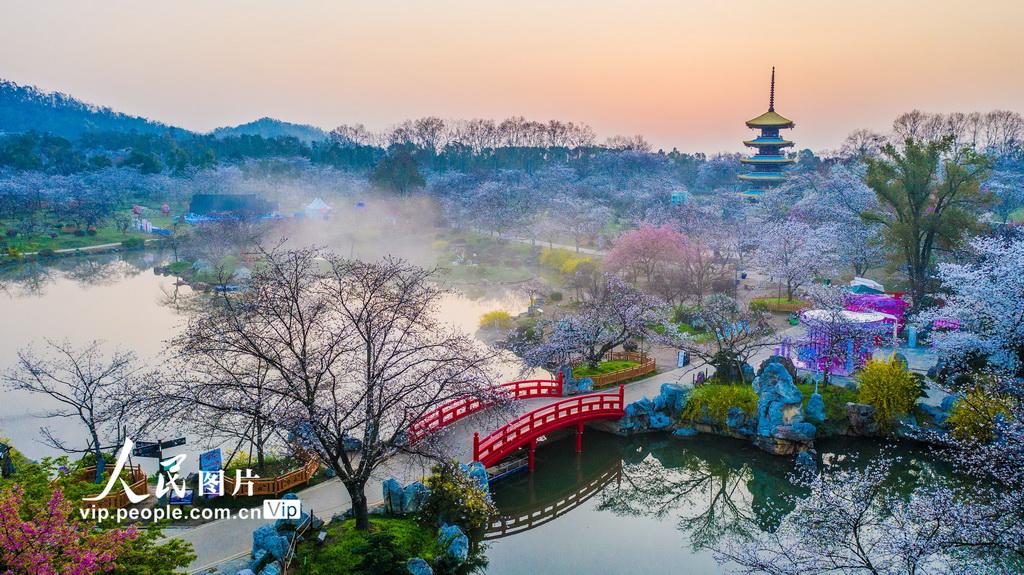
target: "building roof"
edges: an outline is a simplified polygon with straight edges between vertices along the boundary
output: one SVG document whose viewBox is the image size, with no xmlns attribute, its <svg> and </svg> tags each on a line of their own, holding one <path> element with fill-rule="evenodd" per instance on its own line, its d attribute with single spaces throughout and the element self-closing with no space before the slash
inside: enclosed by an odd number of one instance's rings
<svg viewBox="0 0 1024 575">
<path fill-rule="evenodd" d="M 788 147 L 793 145 L 793 142 L 777 137 L 759 137 L 752 140 L 744 141 L 744 145 L 751 147 L 773 146 L 784 147 Z"/>
<path fill-rule="evenodd" d="M 744 163 L 759 164 L 787 164 L 794 163 L 795 159 L 788 158 L 783 156 L 769 155 L 756 155 L 749 158 L 741 158 L 740 162 Z"/>
<path fill-rule="evenodd" d="M 753 119 L 747 121 L 746 125 L 751 128 L 793 128 L 795 125 L 792 121 L 781 116 L 773 110 L 769 111 Z"/>
</svg>

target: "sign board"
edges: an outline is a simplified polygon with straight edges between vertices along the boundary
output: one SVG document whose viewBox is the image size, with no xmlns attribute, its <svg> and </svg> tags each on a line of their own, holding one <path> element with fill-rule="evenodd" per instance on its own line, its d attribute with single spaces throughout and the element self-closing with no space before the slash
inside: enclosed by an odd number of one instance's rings
<svg viewBox="0 0 1024 575">
<path fill-rule="evenodd" d="M 172 489 L 169 494 L 168 505 L 193 505 L 194 489 L 185 489 L 181 496 L 179 497 L 177 492 Z"/>
<path fill-rule="evenodd" d="M 222 456 L 220 448 L 218 448 L 199 454 L 199 469 L 202 471 L 219 471 L 222 467 Z"/>
<path fill-rule="evenodd" d="M 681 350 L 677 352 L 677 368 L 682 368 L 690 363 L 689 356 L 688 352 Z"/>
<path fill-rule="evenodd" d="M 136 443 L 132 453 L 133 457 L 143 457 L 160 458 L 160 450 L 180 446 L 186 444 L 186 438 L 182 437 L 170 440 L 157 442 L 148 442 L 140 441 Z"/>
</svg>

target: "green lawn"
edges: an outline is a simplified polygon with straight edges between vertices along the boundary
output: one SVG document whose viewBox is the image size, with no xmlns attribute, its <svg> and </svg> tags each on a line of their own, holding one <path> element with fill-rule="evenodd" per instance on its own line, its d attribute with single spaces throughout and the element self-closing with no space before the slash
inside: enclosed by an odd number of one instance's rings
<svg viewBox="0 0 1024 575">
<path fill-rule="evenodd" d="M 434 557 L 438 551 L 435 531 L 424 527 L 409 519 L 379 517 L 371 519 L 371 527 L 369 531 L 359 531 L 354 528 L 355 520 L 329 523 L 326 527 L 327 536 L 323 544 L 318 547 L 314 541 L 315 535 L 297 546 L 295 559 L 292 563 L 295 575 L 343 575 L 352 573 L 362 557 L 352 550 L 365 544 L 370 533 L 385 531 L 393 535 L 396 546 L 408 557 L 420 557 L 428 560 Z"/>
<path fill-rule="evenodd" d="M 822 396 L 825 406 L 825 414 L 827 420 L 837 422 L 845 421 L 847 418 L 845 407 L 846 403 L 857 401 L 858 392 L 842 386 L 830 385 L 819 385 L 819 392 Z M 808 384 L 804 385 L 802 384 L 796 387 L 802 392 L 805 404 L 810 398 L 814 391 L 814 384 Z"/>
<path fill-rule="evenodd" d="M 587 366 L 581 366 L 573 369 L 573 377 L 588 377 L 597 375 L 601 375 L 634 367 L 641 365 L 637 362 L 625 361 L 606 361 L 600 363 L 596 370 Z"/>
<path fill-rule="evenodd" d="M 5 238 L 8 247 L 24 253 L 29 252 L 35 252 L 46 249 L 58 250 L 63 249 L 74 249 L 106 244 L 117 243 L 130 238 L 151 239 L 161 237 L 157 235 L 131 230 L 124 234 L 112 227 L 99 227 L 95 236 L 76 236 L 72 233 L 67 233 L 53 230 L 58 234 L 56 238 L 52 238 L 47 235 L 42 235 L 26 238 L 20 235 L 13 238 Z"/>
</svg>

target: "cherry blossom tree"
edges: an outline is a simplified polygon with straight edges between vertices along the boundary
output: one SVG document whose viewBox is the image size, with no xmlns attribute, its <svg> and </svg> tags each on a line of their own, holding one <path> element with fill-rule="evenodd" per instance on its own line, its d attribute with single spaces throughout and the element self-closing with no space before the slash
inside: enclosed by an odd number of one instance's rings
<svg viewBox="0 0 1024 575">
<path fill-rule="evenodd" d="M 938 273 L 943 286 L 950 293 L 943 308 L 926 311 L 919 320 L 950 319 L 959 322 L 959 329 L 933 334 L 933 342 L 957 371 L 970 371 L 978 368 L 979 362 L 986 368 L 1024 378 L 1024 239 L 976 238 L 969 243 L 970 261 L 962 264 L 947 263 L 940 264 Z"/>
<path fill-rule="evenodd" d="M 770 314 L 753 310 L 747 305 L 722 294 L 714 294 L 704 300 L 703 305 L 695 312 L 693 323 L 707 330 L 708 335 L 695 335 L 688 333 L 679 333 L 675 325 L 668 322 L 663 323 L 664 328 L 655 339 L 658 343 L 682 350 L 716 368 L 717 376 L 728 381 L 742 381 L 742 367 L 758 349 L 770 343 L 770 337 L 775 331 L 768 321 Z"/>
<path fill-rule="evenodd" d="M 131 542 L 140 535 L 135 528 L 100 530 L 92 523 L 78 520 L 71 501 L 65 499 L 61 490 L 54 490 L 46 503 L 32 505 L 26 502 L 23 488 L 19 484 L 0 491 L 0 568 L 6 574 L 61 575 L 89 575 L 109 571 L 117 566 L 118 559 L 128 553 Z"/>
<path fill-rule="evenodd" d="M 596 368 L 608 352 L 630 340 L 639 339 L 649 335 L 649 325 L 662 323 L 664 303 L 627 284 L 618 276 L 606 274 L 600 290 L 593 298 L 581 302 L 577 312 L 550 323 L 541 341 L 512 349 L 522 357 L 527 366 L 552 368 L 567 361 L 580 360 Z"/>
<path fill-rule="evenodd" d="M 819 233 L 808 225 L 797 221 L 766 223 L 760 227 L 757 236 L 758 246 L 752 257 L 752 265 L 784 286 L 787 299 L 792 299 L 796 290 L 817 278 L 834 274 L 835 256 L 832 247 L 823 234 Z"/>
<path fill-rule="evenodd" d="M 684 254 L 683 247 L 686 238 L 669 225 L 657 226 L 644 222 L 639 229 L 625 232 L 616 239 L 614 246 L 605 259 L 605 265 L 609 271 L 614 271 L 625 274 L 635 282 L 642 276 L 649 284 L 653 275 L 663 270 L 672 262 L 683 259 Z"/>
</svg>

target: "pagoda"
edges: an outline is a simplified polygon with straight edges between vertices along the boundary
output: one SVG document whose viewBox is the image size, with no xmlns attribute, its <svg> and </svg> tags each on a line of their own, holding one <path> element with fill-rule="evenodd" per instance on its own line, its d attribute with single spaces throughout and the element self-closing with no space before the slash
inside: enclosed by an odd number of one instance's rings
<svg viewBox="0 0 1024 575">
<path fill-rule="evenodd" d="M 795 161 L 786 157 L 782 149 L 795 145 L 780 136 L 780 130 L 796 127 L 794 123 L 775 112 L 774 105 L 775 70 L 773 66 L 768 112 L 746 122 L 747 127 L 762 132 L 754 140 L 744 141 L 745 146 L 757 149 L 757 153 L 751 157 L 739 160 L 753 169 L 749 172 L 738 177 L 751 183 L 750 188 L 742 194 L 748 197 L 756 197 L 787 179 L 782 169 Z"/>
</svg>

